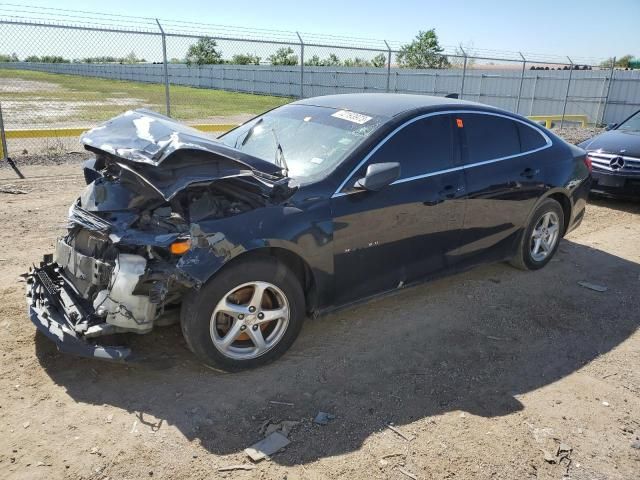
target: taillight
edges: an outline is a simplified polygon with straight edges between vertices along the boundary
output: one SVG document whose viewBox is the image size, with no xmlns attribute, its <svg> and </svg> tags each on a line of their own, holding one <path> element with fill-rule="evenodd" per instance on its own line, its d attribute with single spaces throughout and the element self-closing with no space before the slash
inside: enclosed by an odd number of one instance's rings
<svg viewBox="0 0 640 480">
<path fill-rule="evenodd" d="M 589 155 L 587 154 L 584 158 L 584 163 L 590 173 L 592 172 L 592 161 Z"/>
</svg>

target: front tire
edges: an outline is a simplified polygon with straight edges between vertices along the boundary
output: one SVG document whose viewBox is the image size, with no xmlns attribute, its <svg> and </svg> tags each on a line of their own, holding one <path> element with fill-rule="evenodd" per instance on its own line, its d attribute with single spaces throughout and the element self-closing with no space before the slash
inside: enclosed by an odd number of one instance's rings
<svg viewBox="0 0 640 480">
<path fill-rule="evenodd" d="M 304 295 L 299 279 L 287 266 L 272 257 L 266 256 L 247 260 L 241 260 L 223 269 L 200 289 L 189 294 L 183 299 L 181 318 L 182 331 L 187 344 L 193 353 L 208 366 L 223 371 L 235 371 L 257 367 L 268 363 L 282 356 L 291 346 L 300 332 L 305 315 L 305 304 Z"/>
<path fill-rule="evenodd" d="M 562 207 L 556 200 L 549 198 L 543 201 L 536 209 L 522 237 L 516 254 L 510 263 L 517 268 L 524 270 L 536 270 L 545 266 L 555 254 L 558 248 L 560 240 L 564 234 L 564 213 Z"/>
</svg>

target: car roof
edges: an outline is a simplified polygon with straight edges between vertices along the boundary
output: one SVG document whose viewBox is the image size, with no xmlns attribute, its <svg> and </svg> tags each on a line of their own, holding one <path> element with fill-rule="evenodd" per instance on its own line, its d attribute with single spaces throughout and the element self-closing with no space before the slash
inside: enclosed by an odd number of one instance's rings
<svg viewBox="0 0 640 480">
<path fill-rule="evenodd" d="M 349 94 L 328 95 L 303 99 L 292 103 L 297 104 L 315 106 L 337 109 L 341 109 L 373 115 L 393 117 L 408 111 L 421 109 L 422 110 L 451 107 L 481 107 L 488 110 L 495 110 L 494 108 L 474 102 L 442 97 L 423 95 L 388 93 L 355 93 Z"/>
</svg>

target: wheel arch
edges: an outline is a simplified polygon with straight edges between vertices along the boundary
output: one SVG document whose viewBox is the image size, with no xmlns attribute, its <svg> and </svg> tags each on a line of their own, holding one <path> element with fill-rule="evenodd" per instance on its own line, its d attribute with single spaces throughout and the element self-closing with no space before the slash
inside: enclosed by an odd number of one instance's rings
<svg viewBox="0 0 640 480">
<path fill-rule="evenodd" d="M 571 221 L 572 207 L 571 201 L 569 195 L 562 191 L 563 190 L 559 190 L 545 196 L 540 200 L 542 201 L 547 198 L 555 199 L 561 206 L 563 211 L 564 223 L 562 233 L 563 238 L 568 229 Z"/>
<path fill-rule="evenodd" d="M 264 246 L 246 251 L 232 258 L 226 262 L 217 270 L 210 275 L 207 281 L 215 279 L 216 275 L 225 269 L 232 268 L 239 263 L 249 261 L 254 258 L 258 258 L 271 257 L 283 264 L 293 272 L 299 280 L 303 290 L 305 298 L 305 307 L 307 313 L 312 313 L 317 309 L 318 301 L 318 287 L 314 273 L 309 264 L 297 253 L 284 247 Z"/>
</svg>

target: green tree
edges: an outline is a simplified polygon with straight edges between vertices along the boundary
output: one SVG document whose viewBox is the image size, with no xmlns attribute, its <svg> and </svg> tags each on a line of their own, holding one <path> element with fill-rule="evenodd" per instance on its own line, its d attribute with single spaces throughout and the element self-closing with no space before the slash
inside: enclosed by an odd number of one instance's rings
<svg viewBox="0 0 640 480">
<path fill-rule="evenodd" d="M 323 62 L 318 55 L 313 55 L 312 57 L 306 60 L 304 64 L 307 66 L 324 66 Z"/>
<path fill-rule="evenodd" d="M 142 63 L 146 62 L 146 60 L 142 58 L 138 58 L 135 53 L 135 52 L 132 51 L 126 56 L 120 59 L 120 63 L 125 64 L 131 64 Z"/>
<path fill-rule="evenodd" d="M 186 56 L 186 63 L 188 66 L 197 65 L 199 66 L 209 64 L 219 64 L 223 63 L 221 52 L 216 49 L 217 45 L 216 41 L 210 37 L 204 37 L 199 39 L 196 43 L 189 46 Z"/>
<path fill-rule="evenodd" d="M 24 62 L 39 63 L 70 63 L 70 60 L 64 58 L 60 56 L 47 55 L 41 56 L 32 55 L 25 58 Z"/>
<path fill-rule="evenodd" d="M 12 53 L 11 55 L 0 54 L 0 63 L 16 62 L 20 61 L 19 60 L 16 53 Z"/>
<path fill-rule="evenodd" d="M 403 45 L 397 55 L 397 61 L 400 67 L 420 69 L 425 68 L 445 68 L 450 65 L 446 57 L 441 54 L 444 50 L 440 45 L 434 28 L 426 31 L 420 31 L 411 43 Z"/>
<path fill-rule="evenodd" d="M 260 63 L 261 57 L 248 53 L 246 54 L 239 54 L 233 55 L 230 63 L 234 64 L 245 65 L 259 65 Z"/>
<path fill-rule="evenodd" d="M 349 67 L 366 67 L 371 65 L 372 64 L 368 61 L 364 59 L 357 57 L 356 57 L 352 59 L 345 59 L 344 62 L 344 66 Z"/>
<path fill-rule="evenodd" d="M 630 68 L 632 63 L 634 60 L 634 55 L 628 54 L 623 56 L 616 59 L 615 63 L 615 67 L 622 68 Z M 611 57 L 599 63 L 601 68 L 611 68 L 611 65 L 614 59 Z"/>
<path fill-rule="evenodd" d="M 284 47 L 277 50 L 276 53 L 268 57 L 269 62 L 273 65 L 286 65 L 290 66 L 298 64 L 298 58 L 291 47 Z"/>
<path fill-rule="evenodd" d="M 387 64 L 387 57 L 388 56 L 383 53 L 381 53 L 377 55 L 371 60 L 371 64 L 373 67 L 380 68 L 385 67 Z"/>
<path fill-rule="evenodd" d="M 620 68 L 629 68 L 631 63 L 634 58 L 634 56 L 630 54 L 628 54 L 619 58 L 616 62 L 616 66 Z"/>
</svg>

